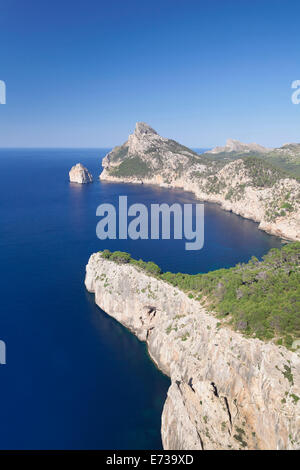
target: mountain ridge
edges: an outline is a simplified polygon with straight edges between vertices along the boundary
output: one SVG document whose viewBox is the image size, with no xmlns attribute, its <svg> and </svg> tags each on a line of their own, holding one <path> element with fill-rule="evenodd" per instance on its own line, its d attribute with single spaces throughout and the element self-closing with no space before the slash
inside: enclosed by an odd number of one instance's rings
<svg viewBox="0 0 300 470">
<path fill-rule="evenodd" d="M 248 143 L 250 144 L 242 143 L 241 141 L 233 139 L 227 139 L 226 144 L 224 147 L 216 147 L 206 153 L 216 154 L 226 152 L 224 153 L 237 152 L 242 152 L 249 153 L 253 152 L 266 153 L 272 150 L 265 147 L 256 143 Z"/>
<path fill-rule="evenodd" d="M 300 363 L 299 354 L 280 346 L 251 337 L 246 337 L 226 326 L 221 325 L 220 321 L 208 311 L 203 303 L 167 280 L 163 280 L 153 273 L 153 269 L 146 271 L 148 263 L 131 259 L 127 253 L 110 253 L 106 251 L 92 254 L 86 267 L 85 285 L 88 291 L 95 294 L 95 302 L 103 310 L 125 326 L 147 345 L 149 355 L 159 369 L 171 378 L 171 384 L 163 410 L 161 425 L 162 440 L 164 449 L 184 450 L 199 449 L 299 449 L 300 435 L 299 427 Z"/>
<path fill-rule="evenodd" d="M 300 143 L 288 143 L 284 144 L 280 147 L 272 148 L 267 148 L 257 144 L 246 144 L 236 140 L 228 139 L 226 145 L 223 147 L 216 147 L 211 150 L 205 152 L 204 155 L 211 158 L 228 161 L 246 157 L 252 155 L 288 172 L 292 176 L 300 178 Z"/>
</svg>

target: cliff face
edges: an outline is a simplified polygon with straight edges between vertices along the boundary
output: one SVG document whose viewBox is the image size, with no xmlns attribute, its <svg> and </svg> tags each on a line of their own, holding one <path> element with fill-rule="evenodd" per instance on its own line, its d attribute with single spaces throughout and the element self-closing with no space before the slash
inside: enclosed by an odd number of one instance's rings
<svg viewBox="0 0 300 470">
<path fill-rule="evenodd" d="M 84 167 L 80 162 L 72 167 L 69 173 L 69 176 L 70 182 L 73 182 L 81 184 L 89 183 L 93 181 L 92 175 L 91 175 L 86 167 Z"/>
<path fill-rule="evenodd" d="M 263 161 L 251 158 L 247 159 L 239 159 L 231 162 L 210 160 L 204 156 L 199 155 L 171 140 L 161 137 L 152 129 L 144 123 L 138 123 L 135 131 L 123 146 L 117 147 L 104 158 L 102 162 L 104 169 L 100 176 L 102 180 L 119 181 L 134 183 L 156 184 L 164 187 L 177 188 L 194 192 L 197 198 L 201 200 L 219 203 L 224 209 L 235 213 L 258 222 L 260 228 L 268 232 L 290 240 L 300 240 L 300 184 L 296 179 L 290 178 L 280 171 L 265 165 Z"/>
<path fill-rule="evenodd" d="M 97 305 L 132 331 L 141 341 L 146 341 L 150 356 L 162 371 L 171 377 L 171 384 L 163 410 L 161 431 L 164 449 L 297 449 L 300 445 L 300 356 L 281 347 L 255 339 L 248 339 L 227 328 L 220 328 L 216 318 L 211 315 L 195 300 L 191 299 L 181 291 L 166 283 L 148 275 L 131 265 L 120 265 L 103 258 L 99 252 L 91 256 L 87 266 L 85 284 L 88 291 L 94 293 Z"/>
</svg>

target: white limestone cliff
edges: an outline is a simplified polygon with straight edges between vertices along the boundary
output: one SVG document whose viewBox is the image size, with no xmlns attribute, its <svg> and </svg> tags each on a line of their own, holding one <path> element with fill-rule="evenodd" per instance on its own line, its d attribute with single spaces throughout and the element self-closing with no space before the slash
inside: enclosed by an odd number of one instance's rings
<svg viewBox="0 0 300 470">
<path fill-rule="evenodd" d="M 86 270 L 85 284 L 88 291 L 95 294 L 95 302 L 102 309 L 132 331 L 139 339 L 146 342 L 150 356 L 160 369 L 172 379 L 163 411 L 161 432 L 164 449 L 300 449 L 300 356 L 295 352 L 291 352 L 283 347 L 253 339 L 249 339 L 226 327 L 220 328 L 216 318 L 208 312 L 198 301 L 189 298 L 186 294 L 167 283 L 150 276 L 129 264 L 121 265 L 103 258 L 99 252 L 90 257 Z"/>
<path fill-rule="evenodd" d="M 85 167 L 80 163 L 78 163 L 72 167 L 69 173 L 69 178 L 71 183 L 72 182 L 82 184 L 89 183 L 93 181 L 93 178 L 86 167 Z"/>
</svg>

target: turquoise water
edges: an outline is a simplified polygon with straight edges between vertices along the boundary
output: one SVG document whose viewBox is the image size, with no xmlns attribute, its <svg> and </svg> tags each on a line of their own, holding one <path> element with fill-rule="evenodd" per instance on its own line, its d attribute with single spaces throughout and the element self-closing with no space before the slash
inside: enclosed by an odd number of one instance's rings
<svg viewBox="0 0 300 470">
<path fill-rule="evenodd" d="M 217 205 L 205 204 L 205 248 L 197 253 L 184 251 L 184 241 L 99 241 L 96 236 L 96 207 L 103 202 L 116 203 L 119 195 L 127 195 L 129 203 L 142 202 L 148 205 L 154 202 L 194 202 L 192 194 L 143 186 L 95 182 L 91 185 L 76 185 L 68 183 L 68 172 L 71 166 L 80 160 L 97 177 L 101 168 L 100 160 L 107 150 L 30 150 L 0 150 L 0 217 L 1 302 L 0 313 L 0 339 L 5 341 L 7 346 L 7 364 L 0 367 L 0 449 L 22 448 L 113 449 L 161 449 L 160 430 L 161 413 L 170 380 L 161 374 L 150 361 L 144 345 L 123 327 L 95 306 L 93 296 L 85 291 L 84 284 L 85 266 L 91 253 L 104 248 L 126 250 L 136 257 L 154 261 L 166 270 L 196 273 L 231 265 L 247 260 L 253 255 L 260 257 L 272 247 L 280 246 L 279 240 L 258 230 L 257 224 L 221 210 Z"/>
</svg>

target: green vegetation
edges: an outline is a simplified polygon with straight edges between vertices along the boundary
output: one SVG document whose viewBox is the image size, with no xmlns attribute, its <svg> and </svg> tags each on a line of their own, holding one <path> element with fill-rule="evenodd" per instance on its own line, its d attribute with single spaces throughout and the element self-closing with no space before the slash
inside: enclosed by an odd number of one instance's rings
<svg viewBox="0 0 300 470">
<path fill-rule="evenodd" d="M 274 188 L 272 194 L 272 198 L 265 202 L 265 210 L 266 208 L 265 216 L 266 220 L 270 221 L 274 221 L 278 217 L 287 215 L 287 214 L 295 211 L 297 207 L 297 201 L 299 200 L 300 194 L 295 192 L 293 193 L 290 192 L 289 189 L 283 186 L 279 187 L 278 186 Z"/>
<path fill-rule="evenodd" d="M 267 153 L 251 152 L 251 157 L 262 160 L 262 161 L 270 164 L 278 169 L 288 173 L 288 176 L 291 177 L 300 178 L 300 144 L 290 145 L 291 146 L 285 147 L 284 151 L 281 149 L 275 149 Z M 241 152 L 221 152 L 217 154 L 213 154 L 205 153 L 201 155 L 212 161 L 228 163 L 239 159 L 245 159 L 249 158 L 250 154 Z"/>
<path fill-rule="evenodd" d="M 108 259 L 115 262 L 119 264 L 125 264 L 131 262 L 131 255 L 125 252 L 117 251 L 116 251 L 112 253 L 108 250 L 104 250 L 101 254 L 103 258 Z"/>
<path fill-rule="evenodd" d="M 228 192 L 226 193 L 225 198 L 227 200 L 239 200 L 242 198 L 243 198 L 245 192 L 246 184 L 240 184 L 233 188 L 230 188 Z"/>
<path fill-rule="evenodd" d="M 212 194 L 223 194 L 226 200 L 233 202 L 239 201 L 245 199 L 245 193 L 247 186 L 252 187 L 258 190 L 271 189 L 269 195 L 261 200 L 265 210 L 264 217 L 266 221 L 273 222 L 280 217 L 284 217 L 297 210 L 300 193 L 292 190 L 290 185 L 281 184 L 280 181 L 286 178 L 290 178 L 290 175 L 283 170 L 275 167 L 266 161 L 253 156 L 246 156 L 235 163 L 234 172 L 247 178 L 248 182 L 232 185 L 230 178 L 226 180 L 223 175 L 219 173 L 221 168 L 229 162 L 224 159 L 213 161 L 206 158 L 206 168 L 202 173 L 198 171 L 192 172 L 192 176 L 198 184 L 199 189 L 205 193 Z"/>
<path fill-rule="evenodd" d="M 117 146 L 119 147 L 115 147 L 110 153 L 110 160 L 114 162 L 116 162 L 119 160 L 121 160 L 127 157 L 128 153 L 128 147 L 124 146 Z"/>
<path fill-rule="evenodd" d="M 212 176 L 208 176 L 207 181 L 205 185 L 205 191 L 210 194 L 218 194 L 222 192 L 226 186 L 226 182 L 222 179 L 220 177 L 220 179 L 215 175 L 210 175 Z"/>
<path fill-rule="evenodd" d="M 286 244 L 282 249 L 273 249 L 260 261 L 254 257 L 246 264 L 241 264 L 229 269 L 221 269 L 204 274 L 191 275 L 182 273 L 163 272 L 155 263 L 135 260 L 127 253 L 117 252 L 111 254 L 108 250 L 102 251 L 102 256 L 118 263 L 130 263 L 150 274 L 175 286 L 203 302 L 204 298 L 207 305 L 217 316 L 222 324 L 228 325 L 250 337 L 257 337 L 263 340 L 275 340 L 277 344 L 283 344 L 287 347 L 291 347 L 294 340 L 300 338 L 300 242 Z M 283 372 L 288 381 L 292 379 L 288 365 Z"/>
<path fill-rule="evenodd" d="M 140 177 L 144 177 L 148 175 L 150 171 L 150 169 L 144 161 L 140 158 L 136 156 L 137 157 L 132 157 L 128 158 L 121 162 L 119 166 L 113 167 L 110 171 L 110 175 L 118 177 L 130 177 L 135 176 Z"/>
<path fill-rule="evenodd" d="M 285 378 L 289 381 L 291 385 L 294 385 L 294 381 L 293 376 L 291 369 L 292 368 L 288 365 L 284 365 L 284 370 L 283 374 Z"/>
<path fill-rule="evenodd" d="M 267 160 L 275 166 L 281 168 L 286 171 L 291 175 L 297 178 L 300 178 L 300 144 L 293 144 L 284 147 L 284 151 L 281 149 L 275 149 L 271 152 L 265 155 L 265 159 Z"/>
</svg>

